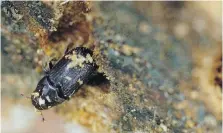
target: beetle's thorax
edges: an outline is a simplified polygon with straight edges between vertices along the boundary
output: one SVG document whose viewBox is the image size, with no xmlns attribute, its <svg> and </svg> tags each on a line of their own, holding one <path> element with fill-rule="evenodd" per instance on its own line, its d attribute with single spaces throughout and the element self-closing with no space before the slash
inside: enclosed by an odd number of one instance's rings
<svg viewBox="0 0 223 133">
<path fill-rule="evenodd" d="M 31 97 L 32 103 L 35 107 L 36 109 L 41 110 L 47 109 L 60 103 L 64 101 L 65 99 L 62 98 L 58 96 L 57 88 L 51 85 L 49 80 L 47 76 L 46 76 L 42 78 L 39 82 L 35 91 L 33 92 Z"/>
</svg>

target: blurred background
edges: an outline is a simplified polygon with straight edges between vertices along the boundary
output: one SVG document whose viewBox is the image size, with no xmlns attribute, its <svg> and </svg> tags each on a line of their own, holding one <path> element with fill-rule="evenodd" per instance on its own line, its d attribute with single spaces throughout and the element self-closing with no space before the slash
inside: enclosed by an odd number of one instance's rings
<svg viewBox="0 0 223 133">
<path fill-rule="evenodd" d="M 19 2 L 1 1 L 1 8 L 1 129 L 2 133 L 79 133 L 132 132 L 179 132 L 218 133 L 222 131 L 222 13 L 222 2 L 134 2 L 85 2 L 63 1 L 52 2 L 40 1 Z M 99 67 L 99 71 L 104 73 L 109 78 L 109 83 L 105 82 L 95 85 L 84 85 L 71 100 L 43 112 L 45 122 L 41 122 L 41 117 L 35 110 L 30 100 L 20 95 L 29 96 L 34 90 L 38 82 L 43 75 L 43 67 L 51 58 L 60 58 L 68 44 L 73 44 L 73 47 L 82 46 L 92 49 L 95 53 L 94 57 Z"/>
</svg>

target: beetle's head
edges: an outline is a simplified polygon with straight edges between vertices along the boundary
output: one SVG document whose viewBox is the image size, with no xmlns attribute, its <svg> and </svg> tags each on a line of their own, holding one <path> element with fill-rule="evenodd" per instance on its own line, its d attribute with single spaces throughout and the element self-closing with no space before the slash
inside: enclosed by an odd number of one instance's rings
<svg viewBox="0 0 223 133">
<path fill-rule="evenodd" d="M 43 77 L 39 82 L 34 92 L 32 93 L 31 98 L 32 103 L 35 107 L 36 109 L 40 110 L 44 110 L 56 105 L 64 101 L 64 99 L 60 98 L 58 95 L 57 88 L 56 88 L 49 84 L 49 80 L 48 82 L 47 77 Z"/>
</svg>

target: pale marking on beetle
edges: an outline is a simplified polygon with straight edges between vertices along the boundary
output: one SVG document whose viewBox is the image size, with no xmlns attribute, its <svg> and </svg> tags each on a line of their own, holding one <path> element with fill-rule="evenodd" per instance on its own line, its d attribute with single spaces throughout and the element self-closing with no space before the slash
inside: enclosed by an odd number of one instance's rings
<svg viewBox="0 0 223 133">
<path fill-rule="evenodd" d="M 30 94 L 35 97 L 34 98 L 38 97 L 39 95 L 39 93 L 37 92 Z"/>
<path fill-rule="evenodd" d="M 65 58 L 72 60 L 72 62 L 68 64 L 68 68 L 72 68 L 78 66 L 82 68 L 84 67 L 84 64 L 83 63 L 85 62 L 86 58 L 79 54 L 77 55 L 75 51 L 73 51 L 73 53 L 69 55 L 66 55 Z"/>
<path fill-rule="evenodd" d="M 84 63 L 83 65 L 84 62 L 88 63 L 92 63 L 93 61 L 93 59 L 89 53 L 88 55 L 87 53 L 86 58 L 83 56 L 79 54 L 77 55 L 75 51 L 72 51 L 74 52 L 70 55 L 66 55 L 65 58 L 68 59 L 72 60 L 72 62 L 68 64 L 68 68 L 72 68 L 78 66 L 82 68 L 84 67 Z"/>
<path fill-rule="evenodd" d="M 41 98 L 39 98 L 39 105 L 44 105 L 45 104 L 45 100 Z"/>
<path fill-rule="evenodd" d="M 47 101 L 50 102 L 51 102 L 51 98 L 50 100 L 49 96 L 46 96 Z"/>
<path fill-rule="evenodd" d="M 65 77 L 65 78 L 70 81 L 72 78 L 68 76 Z"/>
<path fill-rule="evenodd" d="M 78 80 L 77 82 L 81 85 L 83 84 L 83 81 L 79 79 Z"/>
<path fill-rule="evenodd" d="M 89 63 L 87 62 L 92 63 L 93 61 L 93 59 L 90 54 L 87 54 L 86 57 L 86 63 Z"/>
</svg>

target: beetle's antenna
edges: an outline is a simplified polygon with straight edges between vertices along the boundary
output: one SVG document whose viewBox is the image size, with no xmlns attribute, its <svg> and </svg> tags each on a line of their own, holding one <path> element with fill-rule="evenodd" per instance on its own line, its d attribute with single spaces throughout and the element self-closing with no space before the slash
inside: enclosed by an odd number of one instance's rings
<svg viewBox="0 0 223 133">
<path fill-rule="evenodd" d="M 31 97 L 29 96 L 23 96 L 25 95 L 21 93 L 20 95 L 23 97 L 28 98 L 26 99 L 31 99 Z"/>
<path fill-rule="evenodd" d="M 40 113 L 42 118 L 42 122 L 45 122 L 45 119 L 41 110 Z"/>
<path fill-rule="evenodd" d="M 42 122 L 45 122 L 45 119 L 43 115 L 42 111 L 38 110 L 35 108 L 35 112 L 36 112 L 40 114 L 42 119 Z"/>
<path fill-rule="evenodd" d="M 35 107 L 35 112 L 39 112 L 42 118 L 42 121 L 45 122 L 45 119 L 43 115 L 42 111 L 36 110 L 36 109 Z M 25 95 L 21 93 L 20 95 L 23 97 L 28 98 L 26 99 L 31 99 L 31 97 L 29 96 L 25 96 Z"/>
</svg>

